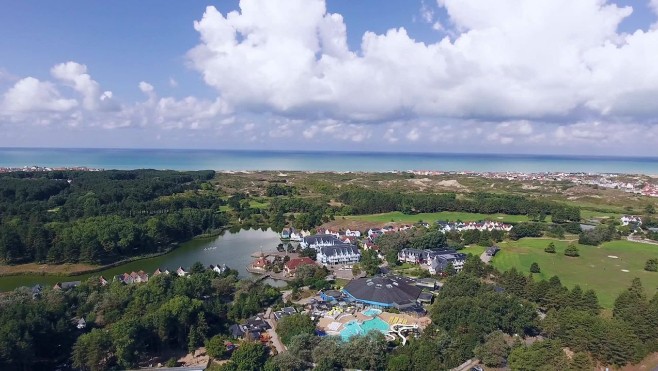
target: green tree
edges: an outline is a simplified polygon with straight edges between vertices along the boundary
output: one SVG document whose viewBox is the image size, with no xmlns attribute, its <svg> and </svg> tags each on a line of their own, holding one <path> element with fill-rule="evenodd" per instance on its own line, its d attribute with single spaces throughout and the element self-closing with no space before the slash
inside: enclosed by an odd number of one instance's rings
<svg viewBox="0 0 658 371">
<path fill-rule="evenodd" d="M 289 345 L 294 336 L 302 334 L 313 334 L 316 326 L 313 320 L 307 314 L 292 314 L 294 315 L 283 317 L 277 324 L 276 331 L 283 343 Z"/>
<path fill-rule="evenodd" d="M 566 256 L 573 257 L 577 257 L 579 256 L 579 252 L 578 249 L 575 244 L 571 244 L 565 249 L 564 254 Z"/>
<path fill-rule="evenodd" d="M 658 270 L 658 259 L 654 258 L 648 260 L 647 261 L 644 268 L 646 271 L 653 272 L 657 272 Z"/>
<path fill-rule="evenodd" d="M 594 369 L 594 364 L 588 354 L 584 352 L 578 352 L 573 355 L 569 367 L 569 371 L 589 371 Z"/>
<path fill-rule="evenodd" d="M 528 347 L 518 347 L 511 351 L 508 359 L 511 370 L 518 371 L 540 371 L 563 370 L 568 369 L 569 363 L 567 358 L 562 349 L 562 346 L 559 341 L 551 340 L 537 341 Z"/>
<path fill-rule="evenodd" d="M 474 353 L 487 367 L 503 367 L 510 352 L 510 347 L 507 343 L 504 335 L 502 331 L 499 330 L 487 335 L 483 344 L 479 345 L 475 348 Z"/>
<path fill-rule="evenodd" d="M 216 335 L 211 338 L 207 340 L 205 345 L 207 353 L 209 356 L 219 360 L 227 359 L 229 355 L 229 352 L 226 346 L 226 342 L 230 339 L 223 335 Z"/>
<path fill-rule="evenodd" d="M 540 268 L 538 264 L 539 263 L 533 262 L 530 267 L 530 272 L 533 273 L 540 273 Z"/>
<path fill-rule="evenodd" d="M 556 248 L 554 243 L 552 242 L 550 242 L 546 248 L 544 250 L 545 252 L 550 253 L 556 253 Z"/>
<path fill-rule="evenodd" d="M 196 261 L 190 268 L 190 274 L 198 274 L 202 273 L 207 270 L 206 269 L 202 262 Z"/>
<path fill-rule="evenodd" d="M 266 361 L 267 361 L 267 349 L 261 344 L 257 342 L 244 342 L 231 354 L 230 363 L 239 371 L 258 371 L 263 369 Z"/>
<path fill-rule="evenodd" d="M 414 371 L 412 362 L 409 356 L 405 354 L 399 355 L 390 357 L 388 362 L 387 371 Z"/>
<path fill-rule="evenodd" d="M 73 348 L 72 358 L 74 367 L 84 370 L 89 370 L 94 371 L 101 370 L 105 370 L 110 366 L 110 359 L 109 355 L 112 351 L 112 343 L 109 335 L 106 331 L 98 329 L 93 329 L 89 333 L 81 335 L 77 340 Z"/>
</svg>

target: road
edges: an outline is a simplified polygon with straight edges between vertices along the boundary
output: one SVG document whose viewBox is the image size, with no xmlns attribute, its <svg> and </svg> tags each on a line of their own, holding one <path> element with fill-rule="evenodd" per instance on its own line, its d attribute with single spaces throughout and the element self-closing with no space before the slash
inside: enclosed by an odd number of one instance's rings
<svg viewBox="0 0 658 371">
<path fill-rule="evenodd" d="M 488 255 L 485 250 L 480 256 L 481 261 L 485 263 L 486 264 L 488 264 L 492 258 L 492 256 Z"/>
<path fill-rule="evenodd" d="M 276 321 L 270 318 L 271 319 L 267 319 L 268 324 L 270 325 L 271 329 L 267 330 L 267 332 L 270 337 L 273 344 L 277 350 L 277 353 L 281 353 L 285 351 L 286 350 L 285 346 L 281 342 L 279 337 L 275 330 L 276 326 Z"/>
</svg>

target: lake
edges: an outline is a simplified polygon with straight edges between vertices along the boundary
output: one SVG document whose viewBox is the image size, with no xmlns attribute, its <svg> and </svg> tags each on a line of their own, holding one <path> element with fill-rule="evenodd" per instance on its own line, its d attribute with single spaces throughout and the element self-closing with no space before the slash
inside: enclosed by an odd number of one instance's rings
<svg viewBox="0 0 658 371">
<path fill-rule="evenodd" d="M 205 266 L 225 264 L 229 267 L 238 271 L 242 279 L 254 276 L 244 269 L 253 259 L 250 254 L 261 251 L 267 252 L 276 251 L 277 244 L 281 243 L 278 234 L 270 229 L 264 231 L 259 229 L 250 229 L 232 233 L 227 231 L 216 237 L 192 240 L 182 244 L 179 248 L 165 255 L 136 261 L 90 274 L 86 274 L 75 276 L 52 276 L 28 275 L 0 277 L 0 291 L 9 291 L 21 286 L 32 286 L 36 284 L 51 286 L 58 282 L 67 281 L 83 281 L 92 276 L 98 276 L 102 275 L 109 280 L 116 275 L 142 270 L 151 275 L 157 268 L 168 269 L 173 272 L 180 266 L 188 269 L 194 262 L 201 261 Z M 266 282 L 275 286 L 281 286 L 286 283 L 279 281 L 267 280 Z"/>
</svg>

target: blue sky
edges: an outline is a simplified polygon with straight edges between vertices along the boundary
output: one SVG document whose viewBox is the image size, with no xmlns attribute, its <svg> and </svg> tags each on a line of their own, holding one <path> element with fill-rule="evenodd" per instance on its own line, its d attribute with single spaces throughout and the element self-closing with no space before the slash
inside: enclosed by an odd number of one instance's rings
<svg viewBox="0 0 658 371">
<path fill-rule="evenodd" d="M 363 150 L 400 151 L 657 155 L 654 144 L 658 139 L 658 68 L 653 66 L 658 59 L 657 0 L 637 1 L 569 0 L 452 0 L 396 1 L 304 0 L 280 2 L 269 0 L 163 2 L 152 0 L 129 1 L 0 1 L 0 123 L 0 147 L 118 147 Z"/>
</svg>

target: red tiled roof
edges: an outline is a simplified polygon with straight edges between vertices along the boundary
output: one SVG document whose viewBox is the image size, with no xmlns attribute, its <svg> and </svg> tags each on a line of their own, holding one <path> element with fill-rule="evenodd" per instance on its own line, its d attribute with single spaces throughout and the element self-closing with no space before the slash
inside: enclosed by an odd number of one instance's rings
<svg viewBox="0 0 658 371">
<path fill-rule="evenodd" d="M 286 268 L 292 271 L 298 269 L 296 268 L 302 265 L 315 264 L 313 260 L 308 257 L 304 257 L 302 258 L 298 258 L 292 259 L 285 264 Z"/>
</svg>

